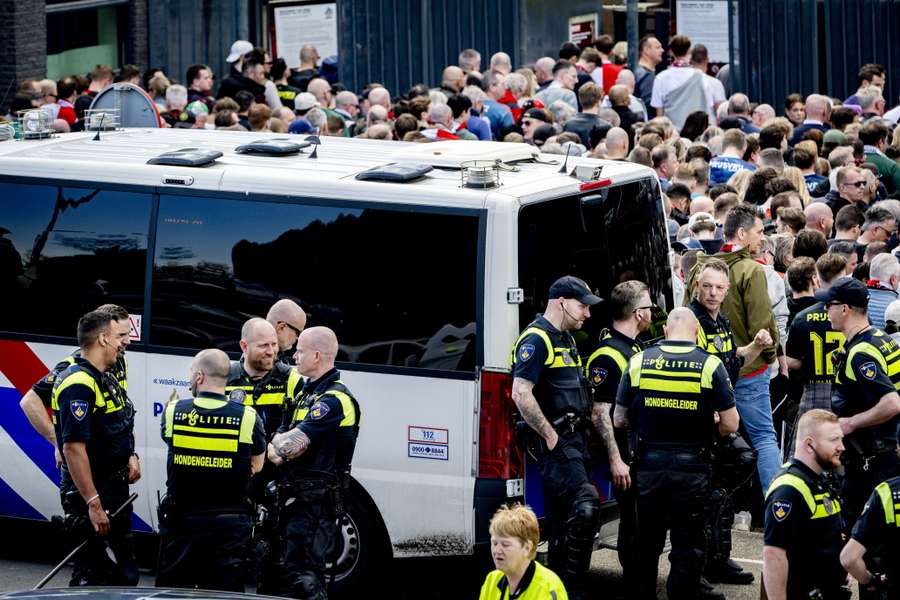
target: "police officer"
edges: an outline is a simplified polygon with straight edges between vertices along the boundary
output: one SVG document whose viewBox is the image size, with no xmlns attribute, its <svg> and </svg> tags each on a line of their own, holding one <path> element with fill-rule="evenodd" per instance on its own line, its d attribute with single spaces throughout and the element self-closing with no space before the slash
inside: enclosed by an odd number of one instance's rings
<svg viewBox="0 0 900 600">
<path fill-rule="evenodd" d="M 900 476 L 881 483 L 875 489 L 866 504 L 862 514 L 854 526 L 852 536 L 841 552 L 840 559 L 843 566 L 859 583 L 861 595 L 864 591 L 871 595 L 876 595 L 886 588 L 887 592 L 886 597 L 892 600 L 900 597 L 900 517 Z M 877 569 L 866 565 L 865 556 L 870 549 L 880 555 L 883 559 Z"/>
<path fill-rule="evenodd" d="M 77 555 L 70 585 L 135 585 L 139 579 L 134 559 L 130 504 L 112 521 L 107 515 L 123 505 L 128 497 L 128 485 L 140 478 L 140 464 L 134 449 L 134 407 L 110 373 L 119 358 L 122 346 L 128 338 L 129 330 L 107 312 L 93 311 L 84 315 L 78 322 L 78 341 L 81 352 L 72 365 L 63 371 L 55 382 L 51 401 L 58 445 L 63 458 L 60 487 L 62 506 L 66 514 L 70 533 L 79 537 L 89 537 L 89 544 Z M 116 559 L 114 564 L 106 554 L 107 543 Z"/>
<path fill-rule="evenodd" d="M 614 426 L 621 428 L 631 428 L 637 433 L 638 443 L 635 480 L 638 522 L 638 598 L 655 598 L 659 556 L 663 548 L 667 529 L 671 529 L 671 569 L 667 583 L 669 598 L 695 598 L 701 595 L 700 583 L 706 547 L 704 505 L 709 489 L 710 465 L 709 452 L 716 430 L 715 421 L 718 417 L 718 433 L 727 435 L 737 430 L 739 420 L 728 375 L 721 361 L 697 347 L 698 322 L 692 311 L 684 306 L 670 312 L 665 329 L 667 339 L 633 356 L 620 384 L 614 415 Z M 706 596 L 724 597 L 707 591 Z"/>
<path fill-rule="evenodd" d="M 227 401 L 224 390 L 230 367 L 228 356 L 219 349 L 207 349 L 197 354 L 191 364 L 190 379 L 193 398 L 170 402 L 162 415 L 161 437 L 168 446 L 167 471 L 167 493 L 159 509 L 162 540 L 156 583 L 157 587 L 175 587 L 244 592 L 245 561 L 248 555 L 252 524 L 250 503 L 248 499 L 250 477 L 261 470 L 264 460 L 266 441 L 262 422 L 253 408 Z"/>
<path fill-rule="evenodd" d="M 583 578 L 588 569 L 599 515 L 599 497 L 590 477 L 585 430 L 589 428 L 592 409 L 588 386 L 575 342 L 570 332 L 580 329 L 590 314 L 590 307 L 601 301 L 582 279 L 565 275 L 551 285 L 546 310 L 521 333 L 513 349 L 512 364 L 514 377 L 512 395 L 523 420 L 528 426 L 529 452 L 535 456 L 542 479 L 549 540 L 549 560 L 551 569 L 562 577 L 570 596 L 582 595 L 584 586 Z"/>
<path fill-rule="evenodd" d="M 55 365 L 53 369 L 35 383 L 29 391 L 20 399 L 20 406 L 34 429 L 48 441 L 54 448 L 57 469 L 61 466 L 62 458 L 57 447 L 57 442 L 53 422 L 50 416 L 53 387 L 59 374 L 72 365 L 80 354 L 78 349 Z M 124 355 L 131 338 L 126 338 L 120 347 L 119 356 L 115 364 L 109 371 L 123 391 L 127 391 L 127 363 Z M 123 307 L 113 304 L 103 304 L 95 310 L 102 312 L 107 312 L 123 327 L 130 328 L 129 313 Z"/>
<path fill-rule="evenodd" d="M 815 299 L 825 303 L 832 326 L 844 334 L 846 341 L 837 361 L 832 403 L 834 411 L 840 418 L 846 450 L 842 455 L 845 471 L 842 487 L 843 515 L 848 532 L 862 511 L 863 505 L 876 485 L 900 474 L 900 463 L 896 451 L 900 404 L 897 388 L 900 383 L 900 346 L 887 334 L 869 325 L 867 314 L 868 292 L 864 284 L 850 277 L 839 278 L 830 288 L 815 293 Z"/>
<path fill-rule="evenodd" d="M 632 460 L 629 442 L 620 430 L 613 430 L 611 418 L 619 383 L 631 357 L 642 350 L 642 345 L 637 336 L 648 329 L 652 323 L 651 312 L 652 304 L 647 286 L 640 281 L 625 281 L 614 287 L 607 302 L 613 319 L 611 328 L 602 332 L 599 345 L 587 360 L 585 372 L 593 393 L 592 422 L 606 449 L 620 516 L 617 541 L 617 552 L 626 582 L 626 589 L 635 589 L 633 580 L 634 570 L 630 568 L 634 556 L 635 520 L 635 500 L 632 490 L 629 464 Z"/>
<path fill-rule="evenodd" d="M 688 305 L 699 322 L 697 346 L 720 359 L 724 365 L 732 386 L 736 384 L 743 364 L 753 361 L 766 348 L 772 346 L 771 336 L 766 328 L 759 330 L 751 343 L 741 347 L 736 346 L 730 321 L 720 310 L 730 287 L 728 266 L 723 260 L 712 258 L 701 264 L 695 282 L 692 301 Z M 707 579 L 712 582 L 748 585 L 754 581 L 753 574 L 744 570 L 731 557 L 731 529 L 734 518 L 734 507 L 731 496 L 724 487 L 724 475 L 732 475 L 734 471 L 722 473 L 721 465 L 714 458 L 712 486 L 708 513 L 710 520 L 709 554 L 704 572 Z M 717 443 L 716 450 L 721 446 Z"/>
<path fill-rule="evenodd" d="M 288 299 L 282 299 L 274 303 L 267 314 L 266 319 L 275 329 L 279 348 L 277 360 L 289 365 L 293 364 L 292 351 L 300 334 L 305 327 L 307 319 L 305 311 L 293 301 Z"/>
<path fill-rule="evenodd" d="M 243 355 L 240 360 L 232 362 L 224 394 L 233 402 L 254 407 L 264 426 L 267 442 L 271 440 L 281 423 L 285 412 L 285 407 L 295 393 L 301 378 L 298 372 L 276 358 L 281 346 L 276 327 L 263 318 L 250 318 L 242 328 L 240 346 Z M 275 499 L 266 489 L 275 478 L 274 465 L 265 462 L 262 472 L 251 481 L 250 498 L 256 504 L 259 518 L 259 525 L 254 532 L 256 546 L 254 550 L 259 566 L 257 581 L 257 592 L 261 594 L 277 594 L 281 567 L 275 557 L 281 553 L 276 528 L 277 519 Z M 282 339 L 292 339 L 293 332 L 285 320 L 282 329 Z M 284 316 L 281 311 L 287 312 L 285 303 L 273 305 L 276 317 Z M 306 324 L 296 319 L 295 324 Z"/>
<path fill-rule="evenodd" d="M 813 409 L 801 415 L 797 427 L 797 437 L 793 456 L 773 481 L 766 495 L 763 559 L 763 578 L 768 600 L 788 600 L 814 598 L 828 599 L 850 597 L 841 589 L 847 579 L 839 560 L 842 541 L 841 526 L 841 503 L 829 488 L 823 475 L 841 466 L 840 457 L 843 450 L 841 427 L 835 414 L 822 409 Z"/>
<path fill-rule="evenodd" d="M 337 531 L 337 521 L 343 505 L 360 424 L 360 407 L 350 391 L 340 380 L 340 372 L 333 367 L 338 348 L 338 341 L 333 331 L 325 327 L 312 327 L 299 336 L 295 358 L 297 369 L 305 378 L 303 386 L 284 418 L 284 424 L 268 446 L 268 458 L 278 467 L 280 523 L 284 537 L 284 592 L 288 597 L 318 600 L 326 598 L 325 573 L 326 553 L 334 542 Z"/>
</svg>

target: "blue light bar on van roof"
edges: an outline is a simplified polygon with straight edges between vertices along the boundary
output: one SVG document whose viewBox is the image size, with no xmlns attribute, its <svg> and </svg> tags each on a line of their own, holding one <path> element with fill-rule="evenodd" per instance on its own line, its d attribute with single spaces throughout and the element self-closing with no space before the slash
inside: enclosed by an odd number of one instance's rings
<svg viewBox="0 0 900 600">
<path fill-rule="evenodd" d="M 221 151 L 196 148 L 184 148 L 174 151 L 165 153 L 148 160 L 146 164 L 192 167 L 202 167 L 207 166 L 215 162 L 214 161 L 224 155 Z"/>
</svg>

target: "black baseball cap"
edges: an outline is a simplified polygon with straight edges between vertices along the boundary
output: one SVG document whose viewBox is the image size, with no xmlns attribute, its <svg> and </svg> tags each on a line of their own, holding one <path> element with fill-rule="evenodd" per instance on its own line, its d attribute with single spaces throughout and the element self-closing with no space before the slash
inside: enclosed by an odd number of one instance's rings
<svg viewBox="0 0 900 600">
<path fill-rule="evenodd" d="M 860 308 L 866 308 L 869 300 L 869 294 L 865 285 L 858 280 L 852 277 L 842 277 L 834 282 L 828 289 L 822 290 L 815 293 L 815 299 L 825 303 L 838 303 Z"/>
<path fill-rule="evenodd" d="M 576 299 L 586 305 L 594 305 L 599 303 L 603 300 L 592 293 L 586 282 L 574 276 L 563 276 L 554 282 L 551 286 L 549 292 L 549 298 L 553 299 L 557 298 Z"/>
</svg>

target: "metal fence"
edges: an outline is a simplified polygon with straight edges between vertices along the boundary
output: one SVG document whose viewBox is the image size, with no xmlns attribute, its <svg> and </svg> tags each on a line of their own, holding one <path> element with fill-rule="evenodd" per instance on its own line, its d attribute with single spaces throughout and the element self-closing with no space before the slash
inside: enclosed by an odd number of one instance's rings
<svg viewBox="0 0 900 600">
<path fill-rule="evenodd" d="M 739 54 L 734 57 L 735 71 L 735 89 L 746 91 L 752 99 L 772 104 L 780 114 L 784 99 L 789 93 L 798 92 L 804 94 L 819 92 L 843 99 L 857 91 L 856 75 L 860 65 L 873 62 L 883 64 L 887 70 L 887 88 L 884 95 L 889 106 L 895 105 L 900 87 L 900 0 L 731 0 L 737 4 L 739 43 Z"/>
<path fill-rule="evenodd" d="M 510 54 L 514 65 L 518 63 L 520 31 L 519 0 L 340 0 L 338 6 L 341 26 L 339 30 L 340 74 L 342 81 L 351 89 L 360 89 L 370 82 L 380 82 L 394 94 L 404 91 L 415 83 L 424 82 L 429 85 L 438 84 L 444 66 L 457 64 L 459 51 L 466 48 L 475 48 L 481 53 L 483 71 L 492 53 L 502 50 Z"/>
</svg>

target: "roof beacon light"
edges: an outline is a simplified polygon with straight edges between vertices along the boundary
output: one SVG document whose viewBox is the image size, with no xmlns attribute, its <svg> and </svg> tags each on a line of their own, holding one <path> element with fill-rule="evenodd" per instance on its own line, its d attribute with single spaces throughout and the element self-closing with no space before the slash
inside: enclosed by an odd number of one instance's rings
<svg viewBox="0 0 900 600">
<path fill-rule="evenodd" d="M 473 160 L 460 163 L 460 170 L 462 187 L 480 189 L 491 189 L 500 185 L 499 172 L 501 167 L 499 161 L 491 160 Z"/>
<path fill-rule="evenodd" d="M 21 124 L 22 134 L 23 138 L 27 140 L 32 139 L 44 139 L 52 137 L 53 133 L 51 122 L 51 116 L 48 112 L 39 108 L 19 112 L 18 117 Z"/>
</svg>

